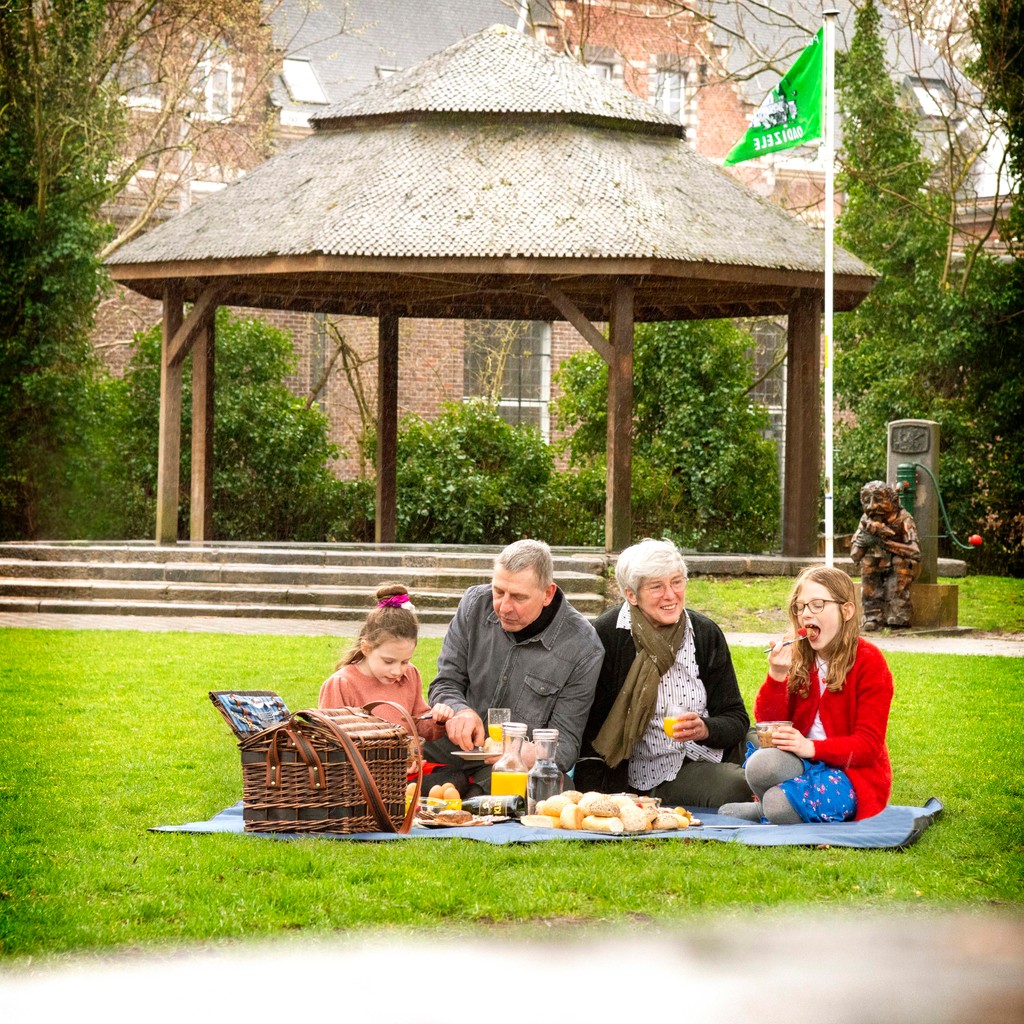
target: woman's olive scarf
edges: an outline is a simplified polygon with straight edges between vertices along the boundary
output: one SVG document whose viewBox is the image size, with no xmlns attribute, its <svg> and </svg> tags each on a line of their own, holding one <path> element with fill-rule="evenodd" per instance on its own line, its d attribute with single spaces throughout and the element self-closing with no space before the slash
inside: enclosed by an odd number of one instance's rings
<svg viewBox="0 0 1024 1024">
<path fill-rule="evenodd" d="M 660 679 L 671 667 L 685 636 L 687 618 L 684 611 L 676 625 L 668 627 L 656 627 L 635 605 L 629 604 L 630 627 L 637 653 L 619 693 L 593 744 L 594 748 L 612 768 L 630 756 L 634 745 L 644 732 L 655 710 Z"/>
</svg>

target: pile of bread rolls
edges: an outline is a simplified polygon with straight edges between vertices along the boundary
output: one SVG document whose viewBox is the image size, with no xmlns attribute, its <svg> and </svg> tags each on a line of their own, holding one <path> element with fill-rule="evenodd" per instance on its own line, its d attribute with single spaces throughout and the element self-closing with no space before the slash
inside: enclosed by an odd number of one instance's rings
<svg viewBox="0 0 1024 1024">
<path fill-rule="evenodd" d="M 521 817 L 520 822 L 527 826 L 589 831 L 615 834 L 670 830 L 688 828 L 695 820 L 686 808 L 661 809 L 656 800 L 631 794 L 603 794 L 596 792 L 565 791 L 561 794 L 538 803 L 534 814 Z"/>
</svg>

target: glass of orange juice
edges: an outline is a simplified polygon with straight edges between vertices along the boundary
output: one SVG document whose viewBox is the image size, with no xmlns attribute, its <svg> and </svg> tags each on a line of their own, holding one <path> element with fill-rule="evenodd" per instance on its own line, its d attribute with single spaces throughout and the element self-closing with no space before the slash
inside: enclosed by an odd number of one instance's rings
<svg viewBox="0 0 1024 1024">
<path fill-rule="evenodd" d="M 681 716 L 685 714 L 687 709 L 683 706 L 674 704 L 668 707 L 666 714 L 663 720 L 663 727 L 666 735 L 669 739 L 674 741 L 674 730 L 676 723 Z"/>
<path fill-rule="evenodd" d="M 503 737 L 502 729 L 504 724 L 510 721 L 511 712 L 509 708 L 488 708 L 488 735 L 496 744 L 501 745 Z"/>
</svg>

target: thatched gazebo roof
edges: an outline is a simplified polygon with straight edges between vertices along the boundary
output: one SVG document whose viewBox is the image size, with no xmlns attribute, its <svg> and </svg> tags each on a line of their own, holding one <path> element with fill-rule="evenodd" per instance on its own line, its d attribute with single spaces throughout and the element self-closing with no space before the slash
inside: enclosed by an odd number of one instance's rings
<svg viewBox="0 0 1024 1024">
<path fill-rule="evenodd" d="M 620 88 L 590 76 L 583 67 L 503 25 L 479 33 L 317 115 L 313 134 L 270 159 L 236 183 L 122 248 L 107 261 L 114 279 L 150 297 L 194 302 L 205 318 L 219 304 L 384 317 L 569 319 L 611 364 L 610 403 L 623 416 L 631 409 L 631 342 L 633 321 L 806 313 L 821 302 L 824 262 L 822 234 L 745 187 L 686 145 L 681 124 Z M 874 272 L 851 254 L 836 249 L 834 285 L 836 310 L 853 309 L 874 284 Z M 611 488 L 627 506 L 613 546 L 628 542 L 628 459 L 610 454 Z M 191 344 L 187 328 L 171 355 L 179 360 Z M 610 345 L 592 324 L 611 323 Z M 628 438 L 628 422 L 619 425 L 622 445 Z"/>
</svg>

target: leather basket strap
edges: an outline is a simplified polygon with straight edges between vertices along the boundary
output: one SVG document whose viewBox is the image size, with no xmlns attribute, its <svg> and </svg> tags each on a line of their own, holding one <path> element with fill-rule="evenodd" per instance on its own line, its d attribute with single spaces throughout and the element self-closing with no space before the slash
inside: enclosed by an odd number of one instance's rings
<svg viewBox="0 0 1024 1024">
<path fill-rule="evenodd" d="M 313 745 L 302 735 L 291 727 L 292 719 L 288 723 L 276 729 L 267 751 L 266 760 L 267 767 L 266 782 L 268 788 L 276 786 L 280 783 L 280 746 L 282 738 L 286 739 L 297 751 L 302 760 L 307 766 L 309 785 L 311 789 L 326 787 L 326 777 L 322 762 Z"/>
<path fill-rule="evenodd" d="M 316 710 L 310 709 L 302 712 L 303 716 L 322 725 L 336 738 L 346 753 L 354 771 L 356 779 L 367 806 L 372 812 L 384 832 L 408 831 L 403 821 L 403 828 L 396 831 L 375 781 L 356 743 L 328 717 L 320 714 Z"/>
<path fill-rule="evenodd" d="M 417 768 L 417 775 L 414 792 L 406 810 L 405 818 L 398 833 L 407 833 L 410 829 L 418 807 L 422 789 L 422 780 L 425 757 L 415 721 L 405 707 L 396 702 L 381 700 L 362 706 L 364 710 L 372 714 L 372 709 L 381 704 L 385 704 L 394 708 L 402 715 L 415 742 L 415 748 L 418 755 Z"/>
</svg>

